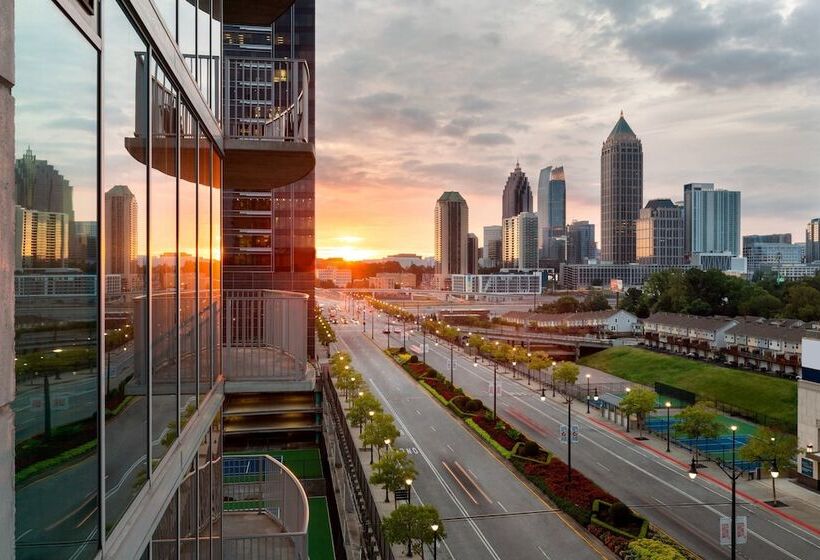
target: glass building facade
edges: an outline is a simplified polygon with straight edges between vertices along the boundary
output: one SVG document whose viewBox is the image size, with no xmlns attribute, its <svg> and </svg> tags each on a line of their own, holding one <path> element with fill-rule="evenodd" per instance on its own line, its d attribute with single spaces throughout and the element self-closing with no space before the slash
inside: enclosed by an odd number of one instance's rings
<svg viewBox="0 0 820 560">
<path fill-rule="evenodd" d="M 15 1 L 15 205 L 15 381 L 15 558 L 83 559 L 96 557 L 102 549 L 114 550 L 139 508 L 152 503 L 159 520 L 144 558 L 221 558 L 221 368 L 220 364 L 222 151 L 219 123 L 222 29 L 222 0 L 89 1 L 21 0 Z M 159 477 L 186 453 L 191 459 L 179 486 L 163 490 Z M 168 36 L 150 36 L 146 30 L 164 27 Z"/>
</svg>

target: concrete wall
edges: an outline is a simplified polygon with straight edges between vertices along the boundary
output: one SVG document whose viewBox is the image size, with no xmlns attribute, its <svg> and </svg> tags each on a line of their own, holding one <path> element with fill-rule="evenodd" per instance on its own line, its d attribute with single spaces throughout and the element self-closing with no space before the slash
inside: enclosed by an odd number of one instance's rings
<svg viewBox="0 0 820 560">
<path fill-rule="evenodd" d="M 813 473 L 801 476 L 801 480 L 816 488 L 820 488 L 820 440 L 820 398 L 820 383 L 804 379 L 798 382 L 798 401 L 797 424 L 798 447 L 805 448 L 809 445 L 813 446 L 814 454 L 810 455 L 801 454 L 798 458 L 798 472 L 800 472 L 801 463 L 805 457 L 813 462 Z M 802 360 L 802 366 L 804 373 L 808 371 L 820 371 L 820 339 L 814 339 L 804 338 L 802 342 L 803 351 Z"/>
<path fill-rule="evenodd" d="M 14 366 L 14 313 L 13 298 L 14 236 L 7 233 L 0 235 L 0 322 L 0 521 L 0 558 L 14 558 L 14 492 L 13 481 L 14 415 L 11 406 L 15 389 Z M 14 77 L 13 0 L 0 0 L 0 224 L 14 224 L 14 103 L 11 93 Z"/>
</svg>

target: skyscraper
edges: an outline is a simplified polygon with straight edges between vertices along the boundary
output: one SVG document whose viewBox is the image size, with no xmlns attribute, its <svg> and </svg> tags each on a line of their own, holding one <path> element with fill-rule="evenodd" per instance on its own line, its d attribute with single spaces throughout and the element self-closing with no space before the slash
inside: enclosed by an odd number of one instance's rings
<svg viewBox="0 0 820 560">
<path fill-rule="evenodd" d="M 503 231 L 503 264 L 505 268 L 526 269 L 538 268 L 538 249 L 537 242 L 538 218 L 536 214 L 531 212 L 523 212 L 515 216 L 504 220 Z"/>
<path fill-rule="evenodd" d="M 479 249 L 478 238 L 474 233 L 468 233 L 467 240 L 467 274 L 476 274 L 478 271 Z"/>
<path fill-rule="evenodd" d="M 594 259 L 596 254 L 595 231 L 595 226 L 587 221 L 573 221 L 567 228 L 567 262 L 571 264 L 586 264 L 589 259 Z"/>
<path fill-rule="evenodd" d="M 466 274 L 468 265 L 468 248 L 467 244 L 468 232 L 468 207 L 466 201 L 457 191 L 447 191 L 437 200 L 434 212 L 434 244 L 435 268 L 436 274 L 448 275 L 455 274 Z"/>
<path fill-rule="evenodd" d="M 566 254 L 566 188 L 564 168 L 560 166 L 552 168 L 547 188 L 546 215 L 546 222 L 539 232 L 542 249 L 541 257 L 548 264 L 554 266 L 565 260 Z"/>
<path fill-rule="evenodd" d="M 483 232 L 483 243 L 482 266 L 488 268 L 500 267 L 502 258 L 502 235 L 503 227 L 500 225 L 493 225 L 491 226 L 485 226 Z"/>
<path fill-rule="evenodd" d="M 682 207 L 676 205 L 669 199 L 655 199 L 649 201 L 644 209 L 640 211 L 639 218 L 636 223 L 636 251 L 637 261 L 642 264 L 678 265 L 683 263 L 684 251 L 684 212 Z"/>
<path fill-rule="evenodd" d="M 603 144 L 601 158 L 601 211 L 602 215 L 601 260 L 618 264 L 635 262 L 636 248 L 635 224 L 642 206 L 643 194 L 643 161 L 642 144 L 624 118 L 622 111 L 620 118 Z"/>
<path fill-rule="evenodd" d="M 741 253 L 740 237 L 741 209 L 740 191 L 716 190 L 713 183 L 692 183 L 684 185 L 685 227 L 685 255 L 690 258 L 693 254 L 714 253 L 729 253 L 738 257 Z"/>
<path fill-rule="evenodd" d="M 806 255 L 805 259 L 808 264 L 816 261 L 820 261 L 820 218 L 814 218 L 807 224 L 806 231 L 806 245 L 805 249 Z"/>
<path fill-rule="evenodd" d="M 68 257 L 68 243 L 69 223 L 68 216 L 63 213 L 27 209 L 20 206 L 15 206 L 15 269 L 20 270 L 27 268 L 58 268 L 65 265 L 65 261 Z"/>
<path fill-rule="evenodd" d="M 105 223 L 106 243 L 106 274 L 112 274 L 129 275 L 135 272 L 137 253 L 137 236 L 138 226 L 136 197 L 126 185 L 117 185 L 105 192 L 105 208 L 108 218 Z"/>
<path fill-rule="evenodd" d="M 516 167 L 510 174 L 508 178 L 503 191 L 502 210 L 502 224 L 504 219 L 516 216 L 523 212 L 531 212 L 533 200 L 532 194 L 528 179 L 520 167 L 519 163 L 516 161 Z"/>
<path fill-rule="evenodd" d="M 547 166 L 540 170 L 537 189 L 537 212 L 539 223 L 538 229 L 539 233 L 538 245 L 540 258 L 544 256 L 544 240 L 546 237 L 546 230 L 548 221 L 549 205 L 549 183 L 552 166 Z"/>
</svg>

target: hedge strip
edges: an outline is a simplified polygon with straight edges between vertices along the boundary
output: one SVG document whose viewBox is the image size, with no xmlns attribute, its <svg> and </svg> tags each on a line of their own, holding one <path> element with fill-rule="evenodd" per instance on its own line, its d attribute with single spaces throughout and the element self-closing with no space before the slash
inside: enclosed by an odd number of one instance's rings
<svg viewBox="0 0 820 560">
<path fill-rule="evenodd" d="M 467 425 L 477 433 L 499 453 L 506 459 L 510 459 L 513 453 L 502 446 L 487 432 L 478 425 L 471 417 L 466 420 Z"/>
</svg>

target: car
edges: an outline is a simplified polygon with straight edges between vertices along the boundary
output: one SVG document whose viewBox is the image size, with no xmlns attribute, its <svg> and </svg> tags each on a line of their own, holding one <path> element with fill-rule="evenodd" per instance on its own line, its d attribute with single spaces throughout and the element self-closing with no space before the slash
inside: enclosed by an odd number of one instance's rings
<svg viewBox="0 0 820 560">
<path fill-rule="evenodd" d="M 389 329 L 386 329 L 382 330 L 382 333 L 385 334 L 389 334 L 390 332 L 390 330 Z"/>
<path fill-rule="evenodd" d="M 401 330 L 397 328 L 393 330 L 393 333 L 398 334 L 402 333 L 401 332 Z"/>
</svg>

